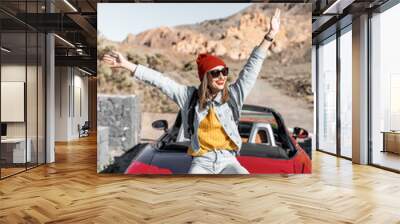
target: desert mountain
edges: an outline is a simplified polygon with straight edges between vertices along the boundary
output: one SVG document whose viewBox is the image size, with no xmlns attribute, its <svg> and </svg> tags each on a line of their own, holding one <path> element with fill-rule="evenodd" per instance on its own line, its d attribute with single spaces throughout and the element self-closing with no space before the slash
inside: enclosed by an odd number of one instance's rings
<svg viewBox="0 0 400 224">
<path fill-rule="evenodd" d="M 173 27 L 161 27 L 154 29 L 148 30 L 137 35 L 129 34 L 122 44 L 125 45 L 135 45 L 172 50 L 178 53 L 196 55 L 199 53 L 207 52 L 215 54 L 219 56 L 226 56 L 234 60 L 247 59 L 254 46 L 258 44 L 269 28 L 271 14 L 272 16 L 275 9 L 275 4 L 255 4 L 233 15 L 226 18 L 214 20 L 209 20 L 198 24 Z M 283 10 L 281 21 L 282 28 L 275 41 L 276 45 L 270 49 L 276 53 L 290 48 L 295 45 L 310 45 L 311 25 L 310 5 L 306 4 L 278 4 Z"/>
</svg>

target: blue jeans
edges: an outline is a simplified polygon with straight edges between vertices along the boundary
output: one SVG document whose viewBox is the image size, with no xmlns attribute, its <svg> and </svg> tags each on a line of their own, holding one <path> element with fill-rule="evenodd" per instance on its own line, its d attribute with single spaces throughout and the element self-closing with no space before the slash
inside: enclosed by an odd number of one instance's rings
<svg viewBox="0 0 400 224">
<path fill-rule="evenodd" d="M 240 164 L 236 158 L 236 152 L 229 150 L 222 149 L 224 150 L 213 150 L 201 156 L 196 156 L 193 158 L 191 167 L 188 174 L 249 174 L 249 172 Z"/>
</svg>

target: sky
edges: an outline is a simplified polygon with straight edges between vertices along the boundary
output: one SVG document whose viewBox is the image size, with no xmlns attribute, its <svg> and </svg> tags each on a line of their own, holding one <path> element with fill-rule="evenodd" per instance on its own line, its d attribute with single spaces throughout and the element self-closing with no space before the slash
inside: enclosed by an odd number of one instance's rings
<svg viewBox="0 0 400 224">
<path fill-rule="evenodd" d="M 171 27 L 176 25 L 191 24 L 197 23 L 206 20 L 222 18 L 229 16 L 251 5 L 251 3 L 99 3 L 97 7 L 98 11 L 98 17 L 97 26 L 100 33 L 108 39 L 116 41 L 122 41 L 129 33 L 136 34 L 146 30 L 163 26 L 167 26 Z"/>
</svg>

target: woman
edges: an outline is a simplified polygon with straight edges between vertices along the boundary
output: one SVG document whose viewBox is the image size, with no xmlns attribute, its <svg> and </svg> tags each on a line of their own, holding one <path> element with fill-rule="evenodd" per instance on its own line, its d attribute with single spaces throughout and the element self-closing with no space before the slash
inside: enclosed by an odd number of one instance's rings
<svg viewBox="0 0 400 224">
<path fill-rule="evenodd" d="M 232 97 L 231 101 L 235 101 L 235 109 L 240 110 L 246 97 L 254 85 L 260 71 L 268 49 L 279 29 L 280 25 L 280 10 L 276 9 L 274 15 L 271 20 L 270 29 L 267 33 L 262 41 L 253 51 L 235 83 L 228 85 L 227 81 L 228 69 L 225 63 L 218 57 L 208 54 L 200 54 L 197 59 L 198 70 L 198 74 L 201 84 L 197 92 L 195 87 L 181 85 L 157 72 L 143 66 L 134 64 L 126 60 L 121 54 L 117 52 L 113 55 L 106 54 L 102 60 L 112 67 L 125 68 L 132 72 L 134 77 L 158 88 L 171 99 L 178 104 L 182 112 L 182 119 L 186 137 L 190 137 L 191 141 L 188 153 L 193 156 L 192 164 L 189 173 L 194 174 L 248 174 L 248 171 L 240 164 L 236 158 L 242 144 L 238 129 L 233 117 L 232 107 L 227 104 L 230 97 Z M 195 107 L 195 113 L 193 127 L 193 133 L 189 133 L 187 125 L 189 103 L 191 96 L 196 93 L 198 94 L 198 101 Z"/>
</svg>

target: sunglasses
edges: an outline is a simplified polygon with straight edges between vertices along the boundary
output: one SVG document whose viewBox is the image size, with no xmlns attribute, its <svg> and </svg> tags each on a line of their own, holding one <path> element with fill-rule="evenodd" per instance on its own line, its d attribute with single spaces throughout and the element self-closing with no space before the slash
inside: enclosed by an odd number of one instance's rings
<svg viewBox="0 0 400 224">
<path fill-rule="evenodd" d="M 221 72 L 223 76 L 228 76 L 229 71 L 228 67 L 225 67 L 221 69 L 217 69 L 209 71 L 208 70 L 208 74 L 209 74 L 213 77 L 211 78 L 215 78 L 219 77 L 219 75 Z"/>
</svg>

